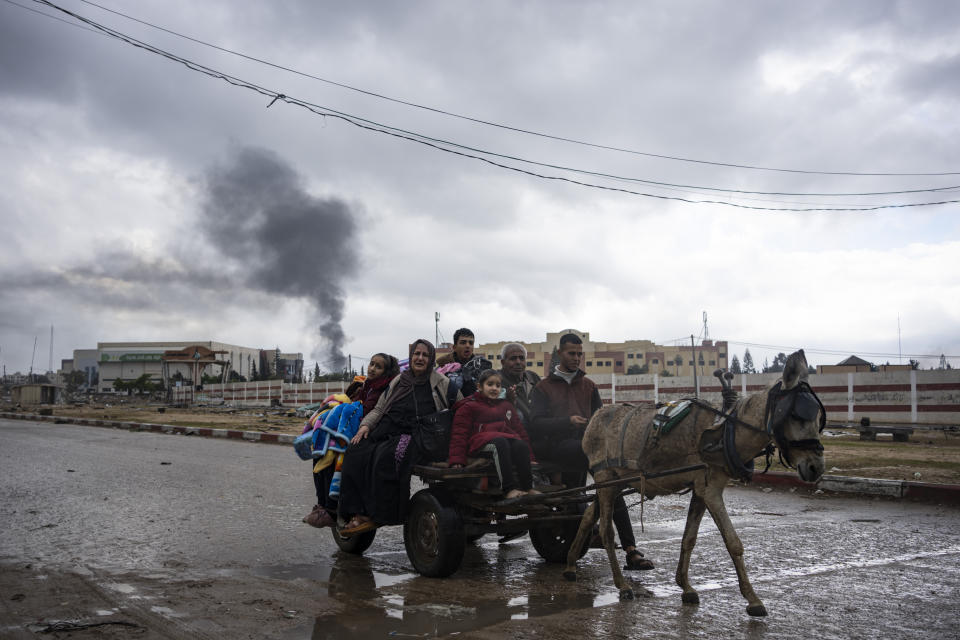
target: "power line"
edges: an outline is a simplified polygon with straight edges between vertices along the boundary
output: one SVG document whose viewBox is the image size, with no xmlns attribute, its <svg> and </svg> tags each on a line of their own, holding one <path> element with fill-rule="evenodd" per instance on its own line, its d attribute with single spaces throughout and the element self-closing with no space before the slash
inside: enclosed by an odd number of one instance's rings
<svg viewBox="0 0 960 640">
<path fill-rule="evenodd" d="M 727 344 L 738 345 L 748 347 L 768 349 L 784 351 L 795 351 L 801 349 L 808 353 L 813 353 L 821 355 L 848 355 L 857 354 L 863 356 L 878 358 L 897 358 L 901 356 L 905 356 L 909 358 L 939 358 L 942 354 L 906 354 L 878 352 L 867 352 L 850 349 L 839 350 L 835 349 L 826 349 L 755 343 L 730 340 L 726 340 Z M 958 355 L 945 355 L 946 358 L 960 358 Z"/>
<path fill-rule="evenodd" d="M 884 172 L 863 172 L 807 170 L 769 167 L 702 160 L 634 150 L 584 141 L 557 135 L 544 133 L 486 120 L 400 99 L 317 76 L 210 43 L 143 20 L 88 0 L 79 0 L 84 3 L 144 25 L 213 49 L 281 70 L 369 96 L 451 117 L 515 132 L 594 148 L 681 162 L 763 171 L 823 175 L 908 177 L 960 175 L 960 171 L 956 172 L 908 172 L 904 173 Z M 801 195 L 799 194 L 777 194 L 772 193 L 763 195 Z M 862 194 L 843 194 L 847 195 L 864 195 Z"/>
<path fill-rule="evenodd" d="M 822 193 L 775 191 L 758 191 L 667 182 L 618 175 L 543 162 L 481 149 L 436 138 L 394 127 L 342 112 L 336 112 L 340 115 L 352 117 L 377 126 L 412 135 L 441 144 L 445 144 L 469 151 L 503 159 L 557 170 L 566 171 L 623 182 L 645 184 L 669 191 L 698 194 L 703 191 L 741 195 L 821 197 L 859 197 L 941 192 L 954 192 L 960 188 L 960 184 L 919 189 L 870 192 L 838 192 Z M 200 44 L 271 66 L 319 80 L 326 80 L 239 53 L 181 34 L 86 0 L 81 1 L 131 20 Z M 815 206 L 820 203 L 796 202 L 738 197 L 742 201 L 776 202 L 783 204 L 810 204 Z M 834 203 L 829 210 L 853 210 L 865 206 L 860 204 L 842 204 Z M 92 24 L 97 24 L 71 12 L 61 9 L 67 13 Z M 121 32 L 110 29 L 113 33 L 103 32 L 107 36 L 117 37 Z M 55 7 L 52 3 L 41 0 L 34 0 L 40 3 Z M 332 108 L 314 105 L 327 111 L 335 112 Z M 137 40 L 151 49 L 162 50 Z"/>
<path fill-rule="evenodd" d="M 762 207 L 715 200 L 700 200 L 640 192 L 627 189 L 596 184 L 561 176 L 543 174 L 495 161 L 488 158 L 457 150 L 456 148 L 468 149 L 476 153 L 536 164 L 540 163 L 473 148 L 394 127 L 292 97 L 192 61 L 134 38 L 63 8 L 47 0 L 33 0 L 38 3 L 49 6 L 75 18 L 116 39 L 179 63 L 194 71 L 225 81 L 234 86 L 249 89 L 271 99 L 268 108 L 278 101 L 302 107 L 319 115 L 336 118 L 361 128 L 401 138 L 452 154 L 474 159 L 501 168 L 543 179 L 560 181 L 586 187 L 656 199 L 696 204 L 714 204 L 750 210 L 808 212 L 820 211 L 843 212 L 866 212 L 884 209 L 917 207 L 956 203 L 960 200 L 946 200 L 933 202 L 907 203 L 850 207 Z M 565 170 L 578 171 L 573 169 L 551 165 L 543 165 Z"/>
<path fill-rule="evenodd" d="M 72 27 L 93 33 L 101 34 L 98 31 L 56 16 L 38 10 L 18 3 L 11 0 L 3 0 L 3 1 L 20 8 L 37 14 L 63 23 Z"/>
</svg>

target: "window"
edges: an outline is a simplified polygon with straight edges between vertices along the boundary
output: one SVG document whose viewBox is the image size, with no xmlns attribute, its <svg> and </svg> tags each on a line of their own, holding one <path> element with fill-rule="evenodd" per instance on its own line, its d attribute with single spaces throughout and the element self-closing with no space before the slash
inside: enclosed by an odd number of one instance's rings
<svg viewBox="0 0 960 640">
<path fill-rule="evenodd" d="M 532 367 L 533 365 L 531 361 L 527 361 L 526 364 L 527 367 Z"/>
<path fill-rule="evenodd" d="M 656 358 L 652 359 L 652 361 L 653 364 L 658 364 L 659 362 L 660 361 Z"/>
<path fill-rule="evenodd" d="M 717 356 L 721 359 L 723 359 L 727 357 L 727 354 L 723 352 L 720 352 Z"/>
<path fill-rule="evenodd" d="M 693 366 L 695 364 L 693 360 L 691 360 L 687 363 L 691 366 Z"/>
<path fill-rule="evenodd" d="M 496 359 L 501 359 L 501 355 L 497 354 L 499 355 L 496 355 Z M 493 356 L 491 356 L 490 358 L 492 361 L 493 357 Z"/>
<path fill-rule="evenodd" d="M 622 366 L 623 365 L 623 361 L 616 361 L 616 365 L 618 366 Z"/>
<path fill-rule="evenodd" d="M 715 361 L 714 360 L 710 360 L 709 363 L 709 365 L 713 366 L 715 365 Z"/>
<path fill-rule="evenodd" d="M 632 354 L 627 354 L 627 358 L 629 359 L 633 359 L 634 358 L 634 354 L 630 353 Z"/>
<path fill-rule="evenodd" d="M 606 361 L 605 365 L 608 367 L 612 366 L 612 365 L 611 361 Z"/>
<path fill-rule="evenodd" d="M 587 361 L 586 364 L 588 366 L 593 366 L 593 362 L 591 361 Z"/>
<path fill-rule="evenodd" d="M 542 361 L 538 361 L 537 364 L 538 367 L 542 367 L 543 366 L 543 362 Z"/>
</svg>

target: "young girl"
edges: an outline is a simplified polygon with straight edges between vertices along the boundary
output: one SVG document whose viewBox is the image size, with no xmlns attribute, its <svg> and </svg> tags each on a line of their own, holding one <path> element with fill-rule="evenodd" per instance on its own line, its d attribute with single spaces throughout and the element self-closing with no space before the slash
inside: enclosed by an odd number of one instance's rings
<svg viewBox="0 0 960 640">
<path fill-rule="evenodd" d="M 399 374 L 399 364 L 394 356 L 383 353 L 376 353 L 369 361 L 366 378 L 356 380 L 344 391 L 351 401 L 361 401 L 364 415 L 369 414 L 373 409 L 393 378 Z M 336 523 L 337 504 L 338 500 L 330 495 L 331 482 L 335 473 L 335 465 L 330 465 L 312 474 L 318 502 L 310 513 L 302 521 L 317 528 L 333 527 Z"/>
<path fill-rule="evenodd" d="M 466 462 L 467 455 L 482 451 L 491 451 L 505 498 L 510 499 L 529 493 L 540 493 L 532 489 L 531 463 L 535 462 L 527 433 L 523 427 L 516 409 L 508 400 L 498 398 L 501 390 L 501 378 L 499 372 L 487 369 L 480 374 L 478 382 L 478 391 L 456 405 L 450 440 L 449 463 L 452 468 L 462 467 Z"/>
</svg>

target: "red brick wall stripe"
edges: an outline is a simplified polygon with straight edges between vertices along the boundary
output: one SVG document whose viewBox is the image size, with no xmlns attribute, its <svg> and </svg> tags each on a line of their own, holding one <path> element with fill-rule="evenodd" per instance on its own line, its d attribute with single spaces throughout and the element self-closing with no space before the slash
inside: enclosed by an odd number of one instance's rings
<svg viewBox="0 0 960 640">
<path fill-rule="evenodd" d="M 918 383 L 917 386 L 918 391 L 953 390 L 960 390 L 960 383 L 926 383 L 922 384 Z"/>
</svg>

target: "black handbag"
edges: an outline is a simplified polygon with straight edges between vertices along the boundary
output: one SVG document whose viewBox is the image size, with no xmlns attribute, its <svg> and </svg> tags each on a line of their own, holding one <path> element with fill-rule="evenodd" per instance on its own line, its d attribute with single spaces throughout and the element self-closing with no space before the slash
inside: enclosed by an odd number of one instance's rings
<svg viewBox="0 0 960 640">
<path fill-rule="evenodd" d="M 412 434 L 413 440 L 424 459 L 429 462 L 438 462 L 446 460 L 448 456 L 450 433 L 454 413 L 448 409 L 443 410 L 424 416 L 419 416 Z"/>
</svg>

